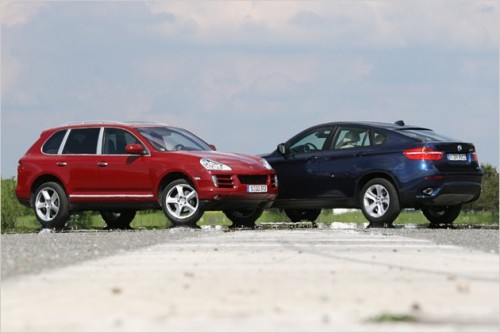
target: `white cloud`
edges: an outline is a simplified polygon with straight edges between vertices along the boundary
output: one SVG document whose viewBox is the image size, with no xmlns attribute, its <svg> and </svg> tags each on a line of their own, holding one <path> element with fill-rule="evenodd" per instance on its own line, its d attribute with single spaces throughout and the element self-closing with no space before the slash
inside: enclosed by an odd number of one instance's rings
<svg viewBox="0 0 500 333">
<path fill-rule="evenodd" d="M 10 27 L 23 24 L 29 22 L 32 17 L 36 16 L 41 9 L 47 5 L 45 2 L 39 1 L 4 1 L 0 6 L 1 24 Z"/>
<path fill-rule="evenodd" d="M 389 1 L 168 1 L 147 3 L 153 14 L 166 14 L 174 16 L 176 24 L 183 26 L 188 22 L 197 27 L 192 39 L 207 42 L 227 43 L 240 42 L 300 42 L 306 44 L 336 41 L 355 46 L 403 46 L 415 43 L 453 47 L 475 47 L 482 46 L 498 48 L 498 33 L 499 7 L 498 2 L 488 1 Z M 174 27 L 172 22 L 166 25 L 165 32 L 172 35 Z"/>
</svg>

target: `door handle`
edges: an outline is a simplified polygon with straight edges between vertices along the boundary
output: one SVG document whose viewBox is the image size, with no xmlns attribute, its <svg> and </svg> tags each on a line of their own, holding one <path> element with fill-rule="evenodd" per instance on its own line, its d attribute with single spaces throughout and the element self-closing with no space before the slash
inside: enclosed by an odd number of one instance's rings
<svg viewBox="0 0 500 333">
<path fill-rule="evenodd" d="M 104 167 L 108 166 L 108 163 L 103 161 L 99 162 L 96 164 L 100 167 Z"/>
<path fill-rule="evenodd" d="M 67 162 L 59 161 L 61 162 L 57 162 L 56 165 L 62 167 L 67 166 Z"/>
</svg>

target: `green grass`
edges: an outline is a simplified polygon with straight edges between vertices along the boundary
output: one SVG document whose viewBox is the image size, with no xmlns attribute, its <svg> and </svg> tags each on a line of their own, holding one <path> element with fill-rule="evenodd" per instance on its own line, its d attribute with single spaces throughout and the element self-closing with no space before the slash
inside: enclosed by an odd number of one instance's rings
<svg viewBox="0 0 500 333">
<path fill-rule="evenodd" d="M 135 229 L 164 229 L 172 226 L 165 216 L 162 211 L 139 211 L 131 225 Z M 457 226 L 484 226 L 498 228 L 499 222 L 499 216 L 490 212 L 462 212 L 454 223 Z M 325 209 L 315 222 L 322 223 L 342 222 L 357 223 L 367 223 L 367 222 L 360 210 L 339 214 L 335 214 L 330 210 Z M 73 216 L 69 226 L 75 229 L 103 229 L 106 225 L 98 213 L 86 213 L 77 216 Z M 19 217 L 16 221 L 15 225 L 12 230 L 5 230 L 2 232 L 18 232 L 22 233 L 31 232 L 36 232 L 40 230 L 40 226 L 33 215 Z M 424 226 L 429 223 L 420 211 L 404 210 L 393 224 L 397 225 L 412 224 Z M 226 226 L 232 225 L 230 221 L 222 212 L 216 211 L 205 212 L 198 224 L 202 226 L 213 226 L 217 225 Z M 264 223 L 287 222 L 289 221 L 285 214 L 276 210 L 266 210 L 256 223 Z"/>
</svg>

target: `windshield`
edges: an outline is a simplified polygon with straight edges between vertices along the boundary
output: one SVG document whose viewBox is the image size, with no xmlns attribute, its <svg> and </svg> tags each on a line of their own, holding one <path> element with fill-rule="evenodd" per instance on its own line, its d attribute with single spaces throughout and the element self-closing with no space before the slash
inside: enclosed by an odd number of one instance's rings
<svg viewBox="0 0 500 333">
<path fill-rule="evenodd" d="M 440 142 L 451 141 L 460 141 L 455 139 L 435 132 L 431 130 L 425 129 L 402 129 L 401 132 L 402 133 L 414 138 L 421 140 L 424 142 L 436 141 Z"/>
<path fill-rule="evenodd" d="M 213 150 L 208 144 L 193 134 L 185 130 L 177 128 L 161 127 L 145 127 L 143 128 L 137 128 L 137 130 L 157 151 L 200 151 Z"/>
</svg>

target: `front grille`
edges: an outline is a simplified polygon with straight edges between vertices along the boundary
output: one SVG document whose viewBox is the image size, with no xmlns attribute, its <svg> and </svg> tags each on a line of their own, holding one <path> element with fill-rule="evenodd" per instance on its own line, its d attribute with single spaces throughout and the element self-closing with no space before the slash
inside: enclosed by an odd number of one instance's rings
<svg viewBox="0 0 500 333">
<path fill-rule="evenodd" d="M 233 178 L 231 175 L 216 175 L 217 180 L 219 189 L 220 188 L 232 188 L 234 187 L 234 183 Z"/>
<path fill-rule="evenodd" d="M 238 177 L 241 184 L 266 184 L 267 182 L 267 175 L 239 175 Z"/>
</svg>

